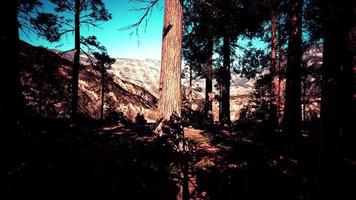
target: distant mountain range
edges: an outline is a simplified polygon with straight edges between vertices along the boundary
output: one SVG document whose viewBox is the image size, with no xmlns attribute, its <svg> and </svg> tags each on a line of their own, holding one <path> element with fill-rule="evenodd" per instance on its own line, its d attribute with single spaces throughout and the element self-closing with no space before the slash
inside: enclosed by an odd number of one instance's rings
<svg viewBox="0 0 356 200">
<path fill-rule="evenodd" d="M 65 52 L 49 50 L 41 47 L 35 47 L 25 42 L 21 42 L 20 62 L 22 67 L 21 74 L 21 80 L 23 87 L 23 92 L 29 111 L 33 114 L 48 117 L 69 117 L 70 113 L 70 87 L 70 83 L 73 51 L 69 51 Z M 137 85 L 122 79 L 109 73 L 107 84 L 106 101 L 105 109 L 107 114 L 114 111 L 122 112 L 132 121 L 138 113 L 143 113 L 148 120 L 154 121 L 157 103 L 157 98 L 149 92 Z M 99 118 L 100 114 L 100 99 L 101 101 L 100 91 L 101 87 L 100 82 L 100 72 L 84 60 L 84 65 L 80 68 L 79 93 L 79 111 L 85 116 L 92 118 Z"/>
<path fill-rule="evenodd" d="M 21 42 L 22 84 L 24 87 L 24 93 L 28 107 L 35 113 L 49 117 L 58 117 L 56 116 L 68 117 L 70 113 L 70 75 L 74 54 L 73 50 L 69 51 L 49 50 L 42 47 L 35 47 L 25 42 Z M 108 90 L 106 93 L 106 104 L 105 109 L 107 114 L 114 111 L 121 112 L 132 121 L 138 113 L 142 113 L 148 121 L 153 122 L 156 120 L 156 116 L 160 67 L 160 61 L 149 59 L 142 60 L 123 58 L 117 58 L 116 61 L 108 71 Z M 101 87 L 100 82 L 100 72 L 92 65 L 83 53 L 81 59 L 82 68 L 80 69 L 79 92 L 79 111 L 90 118 L 99 118 L 100 114 L 100 91 Z M 249 80 L 238 75 L 232 74 L 231 87 L 231 119 L 236 121 L 240 110 L 244 104 L 251 96 L 255 80 Z M 204 79 L 197 79 L 193 81 L 193 88 L 195 88 L 193 95 L 193 108 L 197 109 L 201 109 L 205 91 L 205 83 Z M 304 58 L 304 59 L 310 65 L 321 61 L 318 49 L 309 49 Z M 214 120 L 218 120 L 218 102 L 214 100 L 213 107 Z M 186 95 L 189 81 L 186 79 L 182 79 L 183 91 Z M 218 93 L 215 89 L 213 94 L 217 95 Z"/>
</svg>

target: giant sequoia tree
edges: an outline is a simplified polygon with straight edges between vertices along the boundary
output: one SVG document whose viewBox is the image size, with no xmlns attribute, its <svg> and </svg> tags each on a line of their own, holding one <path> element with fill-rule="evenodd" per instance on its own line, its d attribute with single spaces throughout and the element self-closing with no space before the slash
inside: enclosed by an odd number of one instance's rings
<svg viewBox="0 0 356 200">
<path fill-rule="evenodd" d="M 158 114 L 158 118 L 169 119 L 174 112 L 175 113 L 180 116 L 181 112 L 181 74 L 182 52 L 182 45 L 183 23 L 183 9 L 181 0 L 165 0 L 164 20 L 162 37 L 161 66 L 160 78 L 159 93 Z"/>
<path fill-rule="evenodd" d="M 73 32 L 75 36 L 74 41 L 75 51 L 73 63 L 71 82 L 72 82 L 71 112 L 72 120 L 76 121 L 78 109 L 78 84 L 80 64 L 81 40 L 82 40 L 80 32 L 81 26 L 86 25 L 96 27 L 98 21 L 107 21 L 111 19 L 111 15 L 105 7 L 105 4 L 100 0 L 52 0 L 50 1 L 56 5 L 55 10 L 60 13 L 65 12 L 72 14 L 73 19 L 67 18 L 63 16 L 60 21 L 60 23 L 67 28 L 60 34 L 63 35 L 66 33 Z"/>
</svg>

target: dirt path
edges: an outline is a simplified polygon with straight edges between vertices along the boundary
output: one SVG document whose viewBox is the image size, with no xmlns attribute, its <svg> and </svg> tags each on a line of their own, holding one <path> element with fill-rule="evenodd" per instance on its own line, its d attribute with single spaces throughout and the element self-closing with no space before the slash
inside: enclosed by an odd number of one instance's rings
<svg viewBox="0 0 356 200">
<path fill-rule="evenodd" d="M 211 144 L 212 136 L 208 135 L 204 135 L 204 133 L 202 130 L 187 128 L 184 129 L 185 138 L 189 140 L 190 141 L 194 141 L 192 142 L 196 143 L 197 147 L 209 153 L 217 153 L 221 151 L 221 148 L 219 148 Z"/>
</svg>

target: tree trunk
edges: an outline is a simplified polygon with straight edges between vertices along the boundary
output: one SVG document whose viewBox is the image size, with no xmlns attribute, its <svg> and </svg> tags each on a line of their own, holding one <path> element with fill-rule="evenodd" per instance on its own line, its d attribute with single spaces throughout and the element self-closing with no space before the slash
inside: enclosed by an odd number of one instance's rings
<svg viewBox="0 0 356 200">
<path fill-rule="evenodd" d="M 0 21 L 1 25 L 0 38 L 0 44 L 1 48 L 0 57 L 2 63 L 1 68 L 1 72 L 3 76 L 0 80 L 0 90 L 2 94 L 0 101 L 0 122 L 1 126 L 0 143 L 0 147 L 1 165 L 8 168 L 13 166 L 14 157 L 22 158 L 25 152 L 23 147 L 26 146 L 26 141 L 21 136 L 21 122 L 23 118 L 24 104 L 21 87 L 20 76 L 19 53 L 19 38 L 17 14 L 18 14 L 18 1 L 16 0 L 4 2 L 0 8 Z"/>
<path fill-rule="evenodd" d="M 272 106 L 271 110 L 272 120 L 276 123 L 278 122 L 280 105 L 279 104 L 279 75 L 278 77 L 279 71 L 277 63 L 277 47 L 276 26 L 276 14 L 274 8 L 273 8 L 271 12 L 271 73 L 273 77 L 272 80 Z M 273 7 L 274 5 L 274 0 L 273 2 Z"/>
<path fill-rule="evenodd" d="M 75 26 L 75 51 L 73 63 L 72 74 L 72 81 L 71 79 L 72 85 L 72 89 L 71 108 L 72 120 L 75 124 L 77 120 L 78 104 L 78 86 L 79 78 L 80 58 L 80 0 L 75 0 L 75 20 L 74 18 Z"/>
<path fill-rule="evenodd" d="M 278 123 L 279 124 L 282 122 L 283 118 L 285 105 L 284 101 L 285 93 L 285 80 L 282 75 L 284 71 L 283 65 L 284 57 L 284 52 L 282 38 L 283 31 L 282 28 L 280 21 L 282 19 L 278 18 L 276 25 L 276 26 L 278 33 L 278 40 L 277 44 L 278 58 L 278 97 L 277 101 L 279 106 L 277 107 L 278 109 L 277 113 Z"/>
<path fill-rule="evenodd" d="M 192 81 L 192 66 L 189 66 L 189 82 L 188 95 L 188 99 L 189 109 L 192 109 L 192 94 L 193 90 Z"/>
<path fill-rule="evenodd" d="M 342 34 L 342 43 L 343 47 L 340 84 L 338 88 L 340 95 L 340 99 L 341 111 L 339 120 L 341 121 L 340 124 L 343 134 L 346 138 L 345 139 L 348 153 L 353 155 L 356 160 L 356 155 L 355 142 L 356 140 L 355 117 L 349 117 L 352 116 L 356 116 L 356 5 L 354 1 L 347 1 L 342 9 L 344 11 L 341 16 L 342 20 L 341 19 L 343 25 L 341 30 Z"/>
<path fill-rule="evenodd" d="M 2 26 L 0 33 L 1 55 L 2 59 L 1 59 L 5 66 L 2 68 L 2 72 L 7 78 L 2 78 L 0 81 L 1 92 L 5 95 L 0 99 L 0 117 L 2 124 L 3 124 L 11 129 L 9 129 L 2 127 L 4 131 L 13 133 L 16 126 L 18 122 L 18 120 L 22 118 L 23 110 L 23 103 L 21 89 L 20 77 L 19 54 L 19 42 L 18 21 L 17 17 L 18 11 L 18 0 L 13 0 L 15 1 L 8 2 L 0 8 L 0 18 Z"/>
<path fill-rule="evenodd" d="M 205 86 L 206 90 L 205 92 L 205 96 L 204 113 L 206 118 L 205 119 L 205 125 L 209 125 L 213 123 L 213 113 L 212 109 L 213 95 L 212 90 L 213 86 L 212 84 L 213 62 L 212 58 L 213 54 L 213 42 L 211 38 L 209 38 L 207 47 L 208 49 L 208 53 L 206 65 L 206 69 L 205 80 L 206 78 Z"/>
<path fill-rule="evenodd" d="M 165 0 L 164 25 L 162 43 L 162 53 L 161 64 L 160 81 L 159 94 L 158 113 L 159 119 L 169 120 L 172 114 L 175 113 L 179 116 L 181 115 L 181 73 L 182 51 L 182 31 L 183 15 L 182 4 L 180 0 Z"/>
<path fill-rule="evenodd" d="M 302 53 L 303 52 L 302 47 L 301 27 L 302 23 L 301 15 L 302 11 L 303 0 L 291 0 L 290 7 L 290 25 L 289 40 L 287 56 L 286 88 L 285 110 L 284 117 L 284 128 L 285 132 L 289 135 L 290 143 L 292 144 L 296 142 L 296 140 L 300 133 L 301 109 L 301 75 Z"/>
<path fill-rule="evenodd" d="M 356 19 L 356 7 L 354 2 L 351 6 L 345 6 L 349 9 L 347 13 L 352 16 L 346 16 L 348 24 L 346 28 L 347 36 L 346 34 L 347 41 L 346 45 L 345 62 L 345 66 L 344 77 L 346 77 L 341 80 L 344 80 L 342 88 L 346 88 L 347 89 L 344 95 L 343 94 L 345 104 L 343 104 L 346 112 L 344 116 L 345 126 L 345 132 L 348 149 L 352 152 L 350 152 L 356 159 L 356 151 L 355 146 L 356 136 L 355 132 L 356 132 L 353 118 L 348 116 L 356 116 Z M 348 2 L 351 4 L 352 1 Z"/>
<path fill-rule="evenodd" d="M 230 117 L 230 70 L 230 56 L 231 52 L 230 45 L 230 39 L 228 36 L 224 36 L 223 43 L 223 69 L 222 73 L 223 77 L 221 77 L 222 81 L 221 96 L 221 116 L 220 121 L 221 125 L 226 126 L 230 126 L 231 122 Z"/>
<path fill-rule="evenodd" d="M 102 65 L 101 68 L 101 118 L 100 116 L 101 121 L 104 121 L 104 112 L 105 96 L 105 72 L 104 65 Z"/>
<path fill-rule="evenodd" d="M 348 185 L 354 185 L 355 181 L 348 171 L 344 177 L 350 176 L 350 180 L 338 180 L 339 176 L 338 169 L 345 158 L 338 154 L 338 148 L 342 149 L 345 156 L 354 153 L 355 137 L 354 123 L 355 109 L 355 98 L 354 94 L 355 86 L 355 20 L 355 9 L 351 3 L 322 1 L 322 9 L 324 18 L 323 29 L 324 36 L 323 53 L 323 68 L 322 91 L 321 116 L 321 123 L 322 127 L 319 139 L 319 159 L 318 163 L 319 181 L 319 199 L 342 199 L 344 198 L 351 199 L 355 198 L 354 190 L 348 191 L 339 191 L 346 189 Z M 346 143 L 337 144 L 341 135 Z"/>
</svg>

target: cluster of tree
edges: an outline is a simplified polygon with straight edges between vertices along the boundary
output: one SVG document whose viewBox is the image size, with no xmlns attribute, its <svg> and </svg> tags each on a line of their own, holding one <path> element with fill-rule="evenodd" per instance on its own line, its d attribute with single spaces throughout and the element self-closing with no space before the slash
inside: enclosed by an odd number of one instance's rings
<svg viewBox="0 0 356 200">
<path fill-rule="evenodd" d="M 230 126 L 230 92 L 231 70 L 238 38 L 243 37 L 250 38 L 260 35 L 269 27 L 267 37 L 270 45 L 269 68 L 272 76 L 270 80 L 272 105 L 271 113 L 276 119 L 283 118 L 283 129 L 290 139 L 291 144 L 300 136 L 301 122 L 301 99 L 302 55 L 308 42 L 319 42 L 323 44 L 322 89 L 320 146 L 320 176 L 323 181 L 322 190 L 330 192 L 331 182 L 328 178 L 334 169 L 336 138 L 341 135 L 354 140 L 353 119 L 355 111 L 355 3 L 351 1 L 323 0 L 267 0 L 261 1 L 239 0 L 165 0 L 164 13 L 164 25 L 162 35 L 162 52 L 158 110 L 159 118 L 168 120 L 172 116 L 180 115 L 182 107 L 181 82 L 181 68 L 183 55 L 188 66 L 206 80 L 205 103 L 205 124 L 212 123 L 212 79 L 216 79 L 218 83 L 220 107 L 219 119 L 222 126 Z M 78 78 L 79 74 L 81 45 L 94 47 L 103 53 L 95 54 L 96 59 L 103 60 L 99 65 L 103 71 L 112 61 L 98 44 L 95 37 L 82 38 L 80 32 L 81 25 L 87 24 L 95 27 L 97 21 L 106 21 L 112 19 L 103 2 L 98 0 L 50 0 L 55 6 L 55 14 L 39 12 L 40 0 L 14 0 L 1 7 L 0 19 L 4 28 L 1 32 L 0 42 L 3 50 L 2 54 L 4 63 L 10 63 L 14 66 L 4 68 L 9 80 L 2 79 L 0 85 L 3 92 L 7 94 L 9 98 L 1 98 L 0 116 L 6 116 L 15 127 L 22 111 L 22 107 L 18 59 L 19 28 L 29 28 L 51 41 L 58 41 L 65 33 L 74 32 L 75 38 L 75 52 L 72 71 L 72 119 L 76 120 L 78 103 Z M 138 27 L 149 14 L 158 0 L 142 1 L 147 4 L 146 11 L 140 21 L 129 28 Z M 284 109 L 281 113 L 280 80 L 285 77 L 286 84 Z M 251 72 L 265 64 L 250 58 L 250 69 L 240 70 L 246 72 Z M 16 101 L 16 107 L 10 109 L 7 105 Z M 68 14 L 61 16 L 64 11 Z M 28 19 L 32 23 L 25 23 Z M 8 85 L 14 86 L 11 90 Z M 74 19 L 65 18 L 70 16 Z"/>
<path fill-rule="evenodd" d="M 95 36 L 82 37 L 80 31 L 82 26 L 97 27 L 98 22 L 103 21 L 107 21 L 111 19 L 111 15 L 105 7 L 105 5 L 102 1 L 92 0 L 68 0 L 64 1 L 58 0 L 50 0 L 54 7 L 54 11 L 50 13 L 51 11 L 43 9 L 43 2 L 40 0 L 15 0 L 2 7 L 1 14 L 1 19 L 5 28 L 1 33 L 1 42 L 4 46 L 4 63 L 14 65 L 3 69 L 13 78 L 10 79 L 16 88 L 10 88 L 6 86 L 5 82 L 1 84 L 10 98 L 3 99 L 1 110 L 1 116 L 15 116 L 11 121 L 15 123 L 20 120 L 23 112 L 23 101 L 21 93 L 20 76 L 19 78 L 20 67 L 18 62 L 19 50 L 19 30 L 25 33 L 32 32 L 44 38 L 50 42 L 59 42 L 67 33 L 74 33 L 74 56 L 71 77 L 71 113 L 73 124 L 75 124 L 78 116 L 78 86 L 80 63 L 80 54 L 84 52 L 95 67 L 98 67 L 102 75 L 101 81 L 102 85 L 102 98 L 101 115 L 103 119 L 104 105 L 105 77 L 107 68 L 114 62 L 114 59 L 110 58 L 104 46 L 100 45 Z M 15 102 L 16 107 L 12 107 L 5 106 Z"/>
<path fill-rule="evenodd" d="M 260 35 L 269 27 L 267 36 L 270 45 L 269 58 L 270 84 L 271 115 L 282 119 L 283 132 L 288 135 L 290 147 L 300 137 L 302 112 L 301 104 L 303 53 L 308 44 L 322 43 L 323 47 L 321 122 L 321 127 L 319 148 L 321 188 L 327 195 L 331 190 L 332 180 L 330 176 L 335 170 L 336 138 L 341 135 L 352 139 L 352 120 L 355 115 L 355 70 L 355 4 L 351 1 L 319 0 L 272 0 L 260 1 L 238 0 L 216 0 L 194 1 L 166 0 L 165 5 L 160 84 L 159 116 L 167 119 L 174 113 L 181 113 L 181 106 L 180 79 L 181 59 L 183 54 L 188 66 L 206 79 L 206 90 L 205 103 L 206 123 L 211 123 L 210 114 L 212 110 L 212 78 L 216 78 L 220 93 L 220 110 L 219 119 L 222 126 L 227 126 L 231 123 L 230 116 L 230 94 L 231 66 L 238 36 L 253 37 Z M 281 107 L 280 82 L 285 78 L 285 85 L 284 108 Z M 262 63 L 258 62 L 249 66 L 255 68 L 260 68 Z M 149 1 L 148 12 L 157 1 Z M 213 65 L 213 57 L 217 55 L 215 71 Z"/>
</svg>

